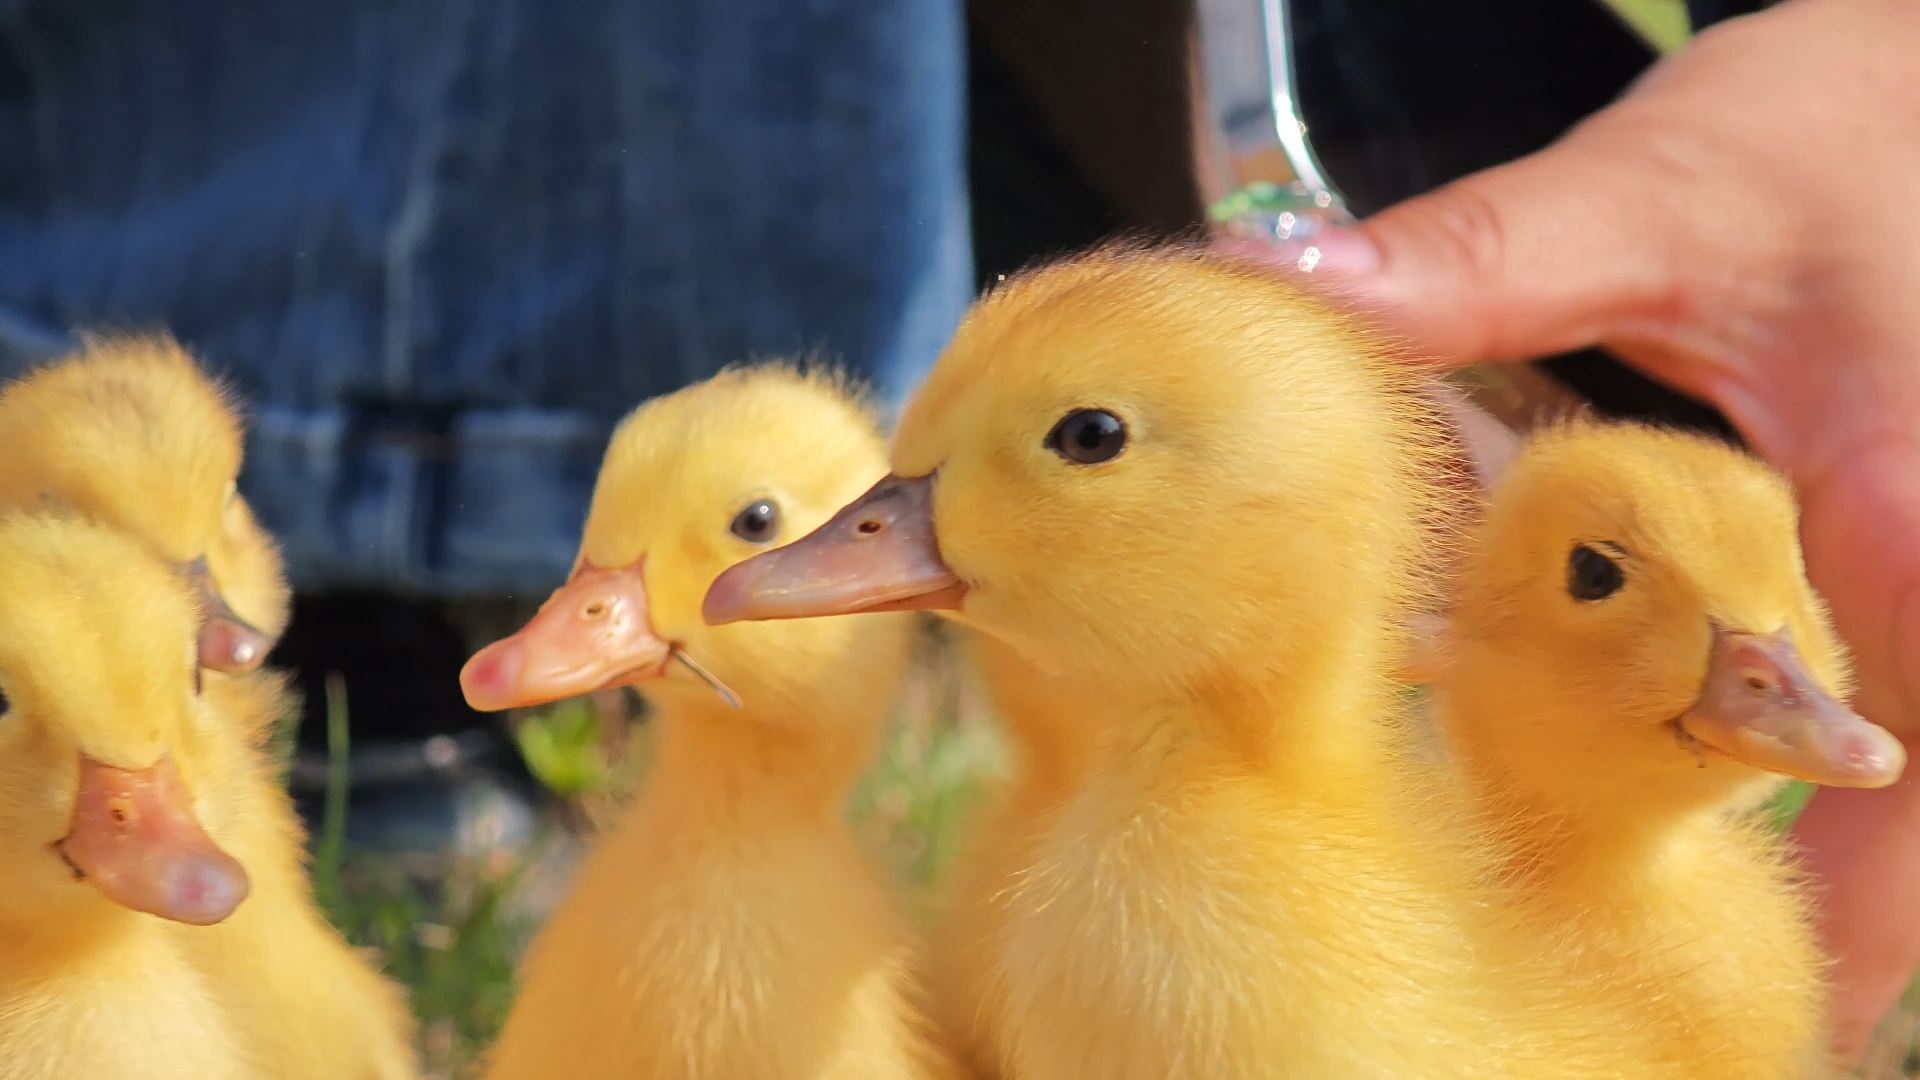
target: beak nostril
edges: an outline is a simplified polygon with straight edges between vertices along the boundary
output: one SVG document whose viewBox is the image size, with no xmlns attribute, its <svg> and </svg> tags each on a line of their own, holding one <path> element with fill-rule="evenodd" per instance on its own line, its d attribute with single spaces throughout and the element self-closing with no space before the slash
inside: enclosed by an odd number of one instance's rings
<svg viewBox="0 0 1920 1080">
<path fill-rule="evenodd" d="M 583 610 L 583 615 L 588 618 L 599 618 L 606 612 L 606 605 L 602 602 L 597 601 L 587 605 Z"/>
<path fill-rule="evenodd" d="M 867 536 L 877 535 L 885 529 L 885 523 L 876 519 L 869 518 L 860 521 L 856 526 L 856 530 L 859 534 Z"/>
<path fill-rule="evenodd" d="M 1758 673 L 1747 673 L 1744 677 L 1745 684 L 1751 690 L 1757 693 L 1769 692 L 1775 688 L 1771 680 Z"/>
</svg>

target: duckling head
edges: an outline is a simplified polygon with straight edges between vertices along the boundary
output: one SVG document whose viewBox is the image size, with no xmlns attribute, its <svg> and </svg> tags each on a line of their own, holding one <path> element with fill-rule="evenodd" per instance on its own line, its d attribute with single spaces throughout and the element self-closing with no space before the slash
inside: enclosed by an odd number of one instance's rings
<svg viewBox="0 0 1920 1080">
<path fill-rule="evenodd" d="M 750 715 L 773 719 L 804 714 L 825 695 L 871 696 L 872 675 L 902 666 L 911 640 L 910 616 L 712 628 L 701 619 L 700 603 L 712 579 L 734 564 L 793 539 L 816 527 L 885 472 L 885 445 L 870 411 L 841 381 L 828 374 L 773 364 L 736 369 L 641 405 L 615 431 L 598 480 L 574 571 L 525 628 L 475 654 L 461 674 L 464 693 L 474 708 L 489 711 L 542 703 L 607 687 L 635 684 L 656 701 L 693 708 L 742 703 Z"/>
<path fill-rule="evenodd" d="M 247 872 L 210 839 L 195 811 L 213 717 L 198 696 L 195 636 L 198 614 L 194 594 L 146 546 L 85 518 L 41 513 L 0 517 L 0 860 L 7 868 L 8 887 L 0 892 L 0 920 L 34 921 L 119 907 L 192 924 L 218 923 L 248 894 Z"/>
<path fill-rule="evenodd" d="M 1784 776 L 1838 786 L 1877 787 L 1897 780 L 1906 758 L 1899 742 L 1843 705 L 1850 686 L 1849 662 L 1805 573 L 1797 538 L 1797 510 L 1787 482 L 1751 456 L 1711 439 L 1639 425 L 1570 422 L 1537 432 L 1493 488 L 1477 540 L 1464 562 L 1449 627 L 1447 693 L 1459 697 L 1467 751 L 1540 800 L 1618 809 L 1623 803 L 1657 812 L 1760 796 Z"/>
<path fill-rule="evenodd" d="M 812 536 L 727 571 L 706 596 L 705 614 L 716 622 L 918 607 L 938 609 L 1006 642 L 1041 669 L 1147 698 L 1255 684 L 1301 694 L 1371 682 L 1398 643 L 1390 624 L 1425 584 L 1414 563 L 1439 497 L 1425 478 L 1440 445 L 1429 404 L 1372 340 L 1282 282 L 1189 249 L 1115 247 L 1011 279 L 975 306 L 907 409 L 896 434 L 891 474 Z"/>
<path fill-rule="evenodd" d="M 200 641 L 203 667 L 237 673 L 258 667 L 287 623 L 289 598 L 278 552 L 236 490 L 242 455 L 240 423 L 226 395 L 170 337 L 154 336 L 88 339 L 83 353 L 40 369 L 0 391 L 0 483 L 0 505 L 19 508 L 66 507 L 139 536 L 176 567 L 201 595 L 203 624 Z"/>
</svg>

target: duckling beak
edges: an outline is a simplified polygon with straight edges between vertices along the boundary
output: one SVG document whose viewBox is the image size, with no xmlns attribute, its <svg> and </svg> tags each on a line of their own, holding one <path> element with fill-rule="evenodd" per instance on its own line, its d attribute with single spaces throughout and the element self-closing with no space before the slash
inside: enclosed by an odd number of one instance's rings
<svg viewBox="0 0 1920 1080">
<path fill-rule="evenodd" d="M 703 603 L 703 617 L 710 624 L 905 610 L 959 609 L 967 587 L 940 558 L 932 512 L 932 475 L 910 479 L 889 475 L 815 531 L 789 545 L 750 558 L 724 571 L 710 586 Z"/>
<path fill-rule="evenodd" d="M 81 755 L 76 799 L 69 834 L 55 845 L 77 877 L 90 881 L 106 897 L 129 909 L 188 924 L 212 925 L 228 917 L 248 894 L 250 883 L 244 867 L 215 844 L 194 817 L 186 790 L 170 758 L 164 757 L 147 769 L 120 769 Z"/>
<path fill-rule="evenodd" d="M 1899 778 L 1906 762 L 1906 749 L 1893 735 L 1845 707 L 1817 684 L 1784 635 L 1739 633 L 1717 630 L 1708 672 L 1700 698 L 1678 720 L 1682 731 L 1719 752 L 1754 767 L 1827 786 L 1872 788 L 1888 786 Z"/>
<path fill-rule="evenodd" d="M 534 705 L 659 676 L 671 657 L 672 645 L 655 634 L 649 620 L 649 604 L 640 561 L 618 569 L 598 569 L 583 563 L 521 630 L 478 651 L 463 668 L 459 679 L 467 702 L 478 711 L 492 711 Z"/>
<path fill-rule="evenodd" d="M 202 622 L 198 643 L 200 667 L 232 674 L 245 673 L 259 666 L 273 645 L 271 638 L 236 614 L 225 601 L 203 555 L 185 564 L 182 571 L 189 583 L 197 589 L 201 606 Z"/>
</svg>

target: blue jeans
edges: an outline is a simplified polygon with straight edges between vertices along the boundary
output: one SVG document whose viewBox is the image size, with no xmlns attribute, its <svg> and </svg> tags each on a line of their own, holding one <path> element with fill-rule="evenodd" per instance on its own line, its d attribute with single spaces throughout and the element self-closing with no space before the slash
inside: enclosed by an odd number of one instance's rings
<svg viewBox="0 0 1920 1080">
<path fill-rule="evenodd" d="M 0 0 L 0 369 L 10 373 L 66 349 L 76 328 L 167 327 L 244 392 L 253 412 L 242 490 L 284 545 L 297 588 L 363 586 L 449 596 L 544 592 L 567 572 L 609 428 L 632 405 L 748 357 L 818 350 L 838 357 L 897 398 L 934 358 L 972 294 L 964 163 L 962 26 L 958 0 L 332 0 L 172 0 Z"/>
</svg>

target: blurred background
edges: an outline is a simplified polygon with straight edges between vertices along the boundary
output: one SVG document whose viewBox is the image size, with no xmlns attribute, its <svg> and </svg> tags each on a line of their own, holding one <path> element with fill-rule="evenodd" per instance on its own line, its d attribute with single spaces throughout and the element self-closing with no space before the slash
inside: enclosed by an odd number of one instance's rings
<svg viewBox="0 0 1920 1080">
<path fill-rule="evenodd" d="M 833 355 L 896 401 L 931 362 L 974 294 L 1022 265 L 1125 231 L 1175 235 L 1202 227 L 1208 201 L 1195 164 L 1194 8 L 1181 0 L 734 0 L 724 5 L 674 0 L 173 0 L 0 0 L 0 376 L 62 354 L 85 328 L 166 328 L 245 396 L 251 426 L 241 490 L 285 548 L 296 613 L 271 662 L 298 674 L 282 735 L 288 777 L 315 831 L 317 889 L 336 920 L 410 987 L 434 1074 L 459 1076 L 506 1010 L 515 958 L 580 848 L 645 773 L 644 706 L 625 692 L 508 717 L 474 713 L 455 679 L 472 650 L 515 627 L 568 573 L 603 447 L 614 422 L 636 403 L 753 356 Z M 1732 0 L 1291 0 L 1301 105 L 1326 172 L 1360 214 L 1546 145 L 1700 26 L 1756 6 Z M 979 693 L 931 649 L 888 749 L 850 812 L 916 885 L 935 881 L 980 781 L 999 766 Z M 1598 352 L 1482 376 L 1513 394 L 1577 393 L 1600 409 L 1731 431 L 1707 408 L 1647 383 Z"/>
</svg>

